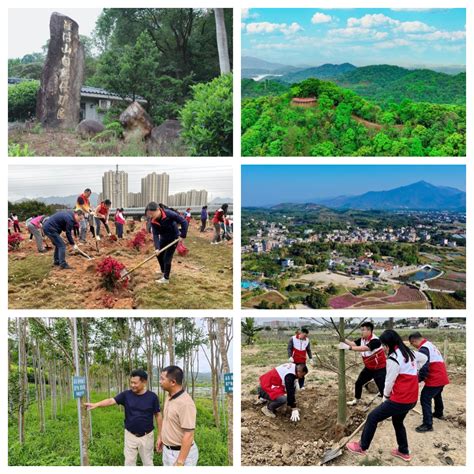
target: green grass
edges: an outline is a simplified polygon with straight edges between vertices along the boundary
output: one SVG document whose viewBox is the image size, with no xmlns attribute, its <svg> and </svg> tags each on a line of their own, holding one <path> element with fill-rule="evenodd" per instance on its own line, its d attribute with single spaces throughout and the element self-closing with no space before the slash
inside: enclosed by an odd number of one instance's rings
<svg viewBox="0 0 474 474">
<path fill-rule="evenodd" d="M 9 456 L 9 465 L 48 466 L 68 466 L 79 465 L 79 449 L 76 400 L 69 400 L 66 404 L 62 413 L 54 420 L 50 418 L 50 404 L 46 404 L 46 433 L 40 433 L 37 408 L 34 403 L 30 406 L 26 416 L 26 441 L 22 447 L 19 443 L 16 423 L 10 423 L 8 436 Z M 124 415 L 119 407 L 104 408 L 92 411 L 93 437 L 89 447 L 90 464 L 96 466 L 118 466 L 123 465 L 123 444 L 124 430 L 123 425 Z M 197 427 L 195 435 L 196 442 L 200 450 L 199 465 L 228 465 L 226 432 L 223 428 L 219 429 L 215 427 L 212 412 L 211 399 L 197 399 L 196 403 L 197 411 Z M 106 398 L 106 394 L 92 394 L 92 401 L 96 401 Z M 161 456 L 155 453 L 154 460 L 154 465 L 161 465 Z"/>
<path fill-rule="evenodd" d="M 434 309 L 466 309 L 466 303 L 457 299 L 448 293 L 444 293 L 432 291 L 425 291 L 426 294 L 430 300 Z"/>
<path fill-rule="evenodd" d="M 33 286 L 42 281 L 48 276 L 52 268 L 50 256 L 38 255 L 30 255 L 23 259 L 15 260 L 11 258 L 9 261 L 8 274 L 9 283 L 13 283 L 19 285 L 29 285 Z"/>
<path fill-rule="evenodd" d="M 232 286 L 232 247 L 225 244 L 213 247 L 207 239 L 198 237 L 192 237 L 186 244 L 190 251 L 187 257 L 181 257 L 175 254 L 169 285 L 161 286 L 154 282 L 143 286 L 138 286 L 134 291 L 136 305 L 141 308 L 146 309 L 158 308 L 163 309 L 195 309 L 218 308 L 232 308 L 233 297 Z M 173 272 L 177 265 L 177 260 L 182 263 L 186 271 Z"/>
</svg>

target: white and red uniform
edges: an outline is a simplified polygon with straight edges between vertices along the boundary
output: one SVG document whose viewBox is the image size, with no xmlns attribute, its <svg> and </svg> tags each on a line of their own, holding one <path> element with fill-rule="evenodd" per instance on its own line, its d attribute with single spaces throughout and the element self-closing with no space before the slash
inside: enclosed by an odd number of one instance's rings
<svg viewBox="0 0 474 474">
<path fill-rule="evenodd" d="M 386 356 L 382 346 L 380 345 L 379 347 L 373 350 L 366 351 L 361 353 L 361 354 L 365 367 L 370 370 L 377 370 L 382 369 L 386 367 Z M 369 346 L 370 341 L 374 340 L 378 340 L 378 337 L 373 334 L 367 339 L 361 338 L 361 346 Z"/>
<path fill-rule="evenodd" d="M 279 366 L 262 375 L 259 379 L 261 388 L 268 394 L 271 400 L 274 400 L 286 394 L 285 378 L 289 374 L 293 374 L 296 378 L 296 364 L 292 363 L 287 363 Z"/>
<path fill-rule="evenodd" d="M 292 346 L 292 351 L 291 356 L 296 364 L 301 363 L 306 363 L 307 355 L 307 350 L 310 343 L 309 338 L 301 339 L 294 335 L 291 340 Z"/>
<path fill-rule="evenodd" d="M 438 387 L 450 384 L 444 360 L 440 352 L 435 345 L 428 340 L 424 339 L 418 349 L 425 348 L 428 350 L 429 362 L 428 374 L 424 380 L 425 386 L 432 387 Z"/>
<path fill-rule="evenodd" d="M 416 403 L 418 399 L 418 393 L 419 387 L 417 365 L 417 359 L 406 361 L 400 350 L 396 348 L 395 352 L 389 356 L 390 365 L 387 365 L 387 374 L 384 395 L 390 398 L 390 401 L 397 403 L 406 404 Z M 392 381 L 392 373 L 391 366 L 394 368 L 393 373 L 398 372 L 395 379 L 396 380 Z M 396 369 L 396 363 L 398 366 L 398 371 Z"/>
</svg>

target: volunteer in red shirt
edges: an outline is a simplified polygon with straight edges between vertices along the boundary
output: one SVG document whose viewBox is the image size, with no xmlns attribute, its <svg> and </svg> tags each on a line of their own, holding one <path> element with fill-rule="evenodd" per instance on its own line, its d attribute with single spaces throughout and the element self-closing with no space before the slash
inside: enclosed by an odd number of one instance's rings
<svg viewBox="0 0 474 474">
<path fill-rule="evenodd" d="M 374 327 L 373 322 L 364 322 L 360 325 L 361 331 L 361 337 L 355 341 L 345 340 L 338 348 L 350 350 L 361 353 L 362 359 L 364 364 L 364 368 L 361 372 L 355 384 L 355 397 L 352 401 L 348 402 L 349 407 L 355 405 L 361 401 L 363 388 L 369 381 L 374 380 L 379 390 L 381 397 L 383 394 L 383 390 L 385 382 L 386 372 L 386 356 L 379 338 L 373 333 Z"/>
<path fill-rule="evenodd" d="M 392 456 L 397 457 L 407 462 L 411 460 L 406 429 L 404 425 L 404 420 L 409 411 L 415 407 L 418 399 L 418 370 L 427 362 L 427 357 L 419 352 L 414 352 L 406 346 L 397 332 L 393 330 L 386 330 L 380 335 L 380 340 L 387 354 L 386 377 L 383 395 L 383 402 L 368 415 L 360 441 L 347 443 L 346 448 L 354 454 L 365 455 L 371 444 L 379 423 L 391 417 L 398 447 L 391 450 Z"/>
<path fill-rule="evenodd" d="M 228 204 L 222 204 L 221 208 L 219 208 L 215 213 L 212 222 L 214 229 L 214 236 L 211 244 L 218 244 L 222 241 L 221 230 L 221 224 L 225 222 L 226 217 L 228 209 Z"/>
<path fill-rule="evenodd" d="M 442 393 L 445 386 L 449 384 L 449 380 L 445 362 L 440 352 L 435 345 L 423 337 L 420 332 L 414 332 L 409 337 L 410 344 L 427 357 L 427 363 L 420 369 L 419 376 L 419 382 L 424 382 L 424 386 L 421 392 L 420 398 L 423 414 L 423 422 L 420 426 L 416 427 L 416 431 L 421 433 L 424 432 L 433 431 L 433 417 L 443 419 L 444 406 L 442 397 Z M 434 399 L 434 412 L 432 412 L 432 402 Z"/>
<path fill-rule="evenodd" d="M 296 393 L 295 384 L 296 380 L 302 378 L 308 373 L 308 369 L 305 364 L 286 363 L 279 366 L 262 375 L 259 379 L 260 385 L 258 391 L 259 397 L 256 404 L 264 403 L 265 405 L 262 409 L 263 415 L 273 418 L 277 417 L 275 411 L 280 407 L 285 404 L 292 408 L 291 421 L 296 422 L 300 420 L 300 416 L 299 411 L 296 406 Z"/>
<path fill-rule="evenodd" d="M 96 227 L 96 239 L 100 241 L 100 236 L 101 224 L 103 224 L 109 237 L 112 235 L 108 224 L 109 217 L 111 205 L 111 201 L 108 199 L 103 200 L 96 208 L 94 212 L 94 215 Z"/>
<path fill-rule="evenodd" d="M 307 359 L 312 363 L 312 357 L 311 346 L 309 338 L 308 339 L 309 332 L 307 328 L 301 328 L 301 330 L 297 331 L 295 335 L 290 338 L 287 348 L 289 360 L 290 363 L 294 363 L 298 364 L 301 363 L 306 364 Z M 303 377 L 298 379 L 299 387 L 302 391 L 304 388 L 305 377 Z"/>
</svg>

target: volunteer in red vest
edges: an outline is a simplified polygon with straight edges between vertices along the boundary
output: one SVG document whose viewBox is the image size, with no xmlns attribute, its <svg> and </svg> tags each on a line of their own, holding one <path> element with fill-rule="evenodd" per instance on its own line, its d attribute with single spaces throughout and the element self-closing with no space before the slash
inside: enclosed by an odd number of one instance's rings
<svg viewBox="0 0 474 474">
<path fill-rule="evenodd" d="M 103 224 L 109 237 L 112 235 L 108 224 L 110 210 L 111 206 L 111 201 L 108 199 L 103 200 L 96 208 L 94 212 L 94 216 L 96 225 L 96 239 L 100 241 L 100 234 L 101 224 Z"/>
<path fill-rule="evenodd" d="M 350 350 L 361 353 L 362 359 L 364 364 L 364 368 L 361 372 L 355 384 L 355 397 L 352 401 L 348 402 L 349 407 L 355 405 L 361 401 L 363 388 L 369 381 L 374 380 L 379 390 L 381 397 L 383 394 L 383 390 L 385 382 L 386 372 L 386 356 L 379 338 L 373 333 L 374 327 L 373 322 L 364 322 L 360 325 L 361 331 L 361 337 L 355 341 L 346 340 L 339 345 L 340 349 Z"/>
<path fill-rule="evenodd" d="M 210 244 L 218 244 L 222 241 L 221 230 L 221 226 L 225 221 L 228 209 L 228 203 L 224 203 L 215 213 L 212 222 L 214 229 L 214 237 Z"/>
<path fill-rule="evenodd" d="M 397 332 L 393 330 L 386 330 L 381 334 L 380 339 L 384 349 L 387 353 L 386 376 L 383 394 L 383 402 L 368 415 L 360 441 L 349 442 L 345 447 L 354 454 L 365 455 L 371 444 L 379 423 L 391 417 L 398 447 L 391 450 L 392 456 L 397 457 L 407 462 L 411 460 L 406 429 L 404 425 L 404 420 L 409 411 L 415 407 L 418 399 L 419 384 L 418 379 L 418 370 L 427 362 L 427 357 L 419 352 L 414 352 L 406 346 Z"/>
<path fill-rule="evenodd" d="M 91 209 L 90 198 L 92 192 L 90 188 L 86 188 L 82 194 L 77 197 L 75 210 L 82 210 L 85 216 L 84 220 L 80 222 L 79 229 L 79 239 L 81 242 L 85 242 L 86 238 L 89 215 Z"/>
<path fill-rule="evenodd" d="M 445 385 L 449 385 L 449 380 L 445 363 L 441 354 L 435 345 L 423 337 L 420 332 L 414 332 L 409 337 L 410 344 L 427 357 L 427 363 L 420 369 L 419 376 L 419 382 L 424 382 L 424 386 L 421 392 L 420 398 L 423 414 L 423 423 L 415 429 L 418 433 L 433 431 L 433 417 L 443 419 L 444 406 L 442 398 L 442 393 Z M 432 402 L 434 399 L 434 412 L 432 412 Z"/>
<path fill-rule="evenodd" d="M 308 369 L 305 364 L 286 363 L 279 366 L 262 375 L 259 379 L 260 383 L 258 391 L 259 397 L 256 403 L 266 403 L 262 409 L 262 413 L 267 416 L 273 418 L 277 417 L 275 411 L 280 407 L 285 404 L 292 408 L 291 421 L 296 422 L 300 420 L 300 416 L 299 411 L 296 406 L 296 393 L 295 384 L 296 380 L 302 378 L 308 373 Z"/>
<path fill-rule="evenodd" d="M 308 337 L 309 333 L 308 328 L 301 328 L 301 330 L 297 331 L 295 335 L 291 337 L 288 343 L 288 348 L 287 346 L 289 361 L 291 363 L 299 364 L 301 363 L 306 365 L 307 358 L 312 364 L 312 355 L 310 341 Z M 305 378 L 303 377 L 298 380 L 299 388 L 303 390 L 304 386 Z"/>
</svg>

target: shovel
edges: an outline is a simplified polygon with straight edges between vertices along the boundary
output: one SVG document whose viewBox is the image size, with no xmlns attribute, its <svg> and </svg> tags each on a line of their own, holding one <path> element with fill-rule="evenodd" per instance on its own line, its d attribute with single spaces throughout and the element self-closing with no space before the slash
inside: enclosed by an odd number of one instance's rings
<svg viewBox="0 0 474 474">
<path fill-rule="evenodd" d="M 344 446 L 362 429 L 366 422 L 366 418 L 357 428 L 354 432 L 347 437 L 344 437 L 339 443 L 336 448 L 334 448 L 325 452 L 321 461 L 319 465 L 323 465 L 332 460 L 342 455 Z M 366 412 L 369 410 L 371 405 L 374 401 L 379 395 L 374 396 L 363 411 Z"/>
<path fill-rule="evenodd" d="M 161 253 L 179 242 L 179 239 L 177 239 L 172 242 L 164 247 L 160 249 L 155 251 L 152 255 L 148 257 L 129 271 L 125 270 L 127 269 L 122 269 L 120 273 L 120 277 L 119 281 L 121 281 L 127 277 L 129 275 L 149 261 L 156 257 Z"/>
<path fill-rule="evenodd" d="M 79 254 L 83 256 L 88 260 L 92 260 L 93 258 L 89 256 L 89 255 L 79 248 L 78 247 L 76 251 L 79 253 Z"/>
</svg>

